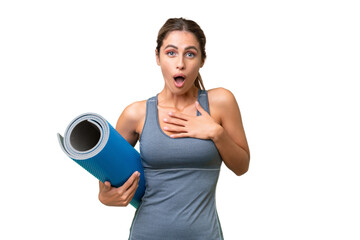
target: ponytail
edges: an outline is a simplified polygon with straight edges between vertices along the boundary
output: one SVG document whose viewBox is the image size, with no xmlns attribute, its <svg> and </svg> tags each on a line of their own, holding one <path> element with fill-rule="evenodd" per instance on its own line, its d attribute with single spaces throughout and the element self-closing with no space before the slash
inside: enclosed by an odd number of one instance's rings
<svg viewBox="0 0 360 240">
<path fill-rule="evenodd" d="M 201 73 L 198 73 L 198 77 L 196 79 L 194 83 L 195 86 L 201 90 L 205 90 L 204 84 L 203 83 L 202 78 L 200 74 Z"/>
</svg>

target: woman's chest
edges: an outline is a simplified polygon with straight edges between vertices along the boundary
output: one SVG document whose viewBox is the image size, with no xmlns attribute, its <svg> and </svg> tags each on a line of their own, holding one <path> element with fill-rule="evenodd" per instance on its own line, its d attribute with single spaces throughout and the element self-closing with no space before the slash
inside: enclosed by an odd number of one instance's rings
<svg viewBox="0 0 360 240">
<path fill-rule="evenodd" d="M 206 140 L 191 138 L 183 138 L 173 139 L 164 134 L 157 134 L 154 128 L 154 133 L 152 134 L 153 138 L 147 140 L 147 136 L 143 137 L 140 143 L 140 152 L 144 168 L 145 167 L 158 169 L 171 168 L 202 168 L 209 169 L 218 168 L 221 164 L 221 158 L 214 143 L 210 140 Z M 146 135 L 151 134 L 148 130 Z"/>
</svg>

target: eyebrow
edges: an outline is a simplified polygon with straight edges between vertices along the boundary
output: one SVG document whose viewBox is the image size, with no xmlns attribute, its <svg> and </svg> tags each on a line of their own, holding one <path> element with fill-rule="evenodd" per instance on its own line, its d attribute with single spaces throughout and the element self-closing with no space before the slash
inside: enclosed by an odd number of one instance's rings
<svg viewBox="0 0 360 240">
<path fill-rule="evenodd" d="M 170 44 L 168 45 L 163 49 L 172 48 L 178 49 L 179 48 L 174 45 Z M 185 50 L 194 49 L 197 53 L 198 51 L 198 49 L 194 46 L 188 46 L 190 47 L 186 47 Z"/>
</svg>

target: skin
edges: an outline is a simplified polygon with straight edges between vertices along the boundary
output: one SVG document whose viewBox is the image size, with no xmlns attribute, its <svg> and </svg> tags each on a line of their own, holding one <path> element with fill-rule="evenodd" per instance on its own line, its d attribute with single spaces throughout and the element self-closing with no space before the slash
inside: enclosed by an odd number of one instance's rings
<svg viewBox="0 0 360 240">
<path fill-rule="evenodd" d="M 173 138 L 190 137 L 204 139 L 211 139 L 215 144 L 226 166 L 239 176 L 247 172 L 249 165 L 250 155 L 239 108 L 234 96 L 230 91 L 223 88 L 219 88 L 208 90 L 209 105 L 211 116 L 196 102 L 198 89 L 193 85 L 200 69 L 206 60 L 202 58 L 199 43 L 192 33 L 184 31 L 173 31 L 168 34 L 164 40 L 159 52 L 156 51 L 156 60 L 161 69 L 164 79 L 164 87 L 158 96 L 158 105 L 159 123 L 165 134 Z M 131 145 L 135 146 L 141 134 L 146 114 L 146 100 L 128 105 L 120 116 L 117 123 L 116 129 Z M 110 206 L 127 206 L 136 192 L 139 181 L 139 173 L 135 172 L 124 185 L 118 188 L 112 187 L 109 182 L 99 182 L 99 200 L 104 204 Z M 184 84 L 180 87 L 175 86 L 174 75 L 181 74 L 186 76 Z M 196 109 L 200 112 L 202 116 L 196 116 Z"/>
</svg>

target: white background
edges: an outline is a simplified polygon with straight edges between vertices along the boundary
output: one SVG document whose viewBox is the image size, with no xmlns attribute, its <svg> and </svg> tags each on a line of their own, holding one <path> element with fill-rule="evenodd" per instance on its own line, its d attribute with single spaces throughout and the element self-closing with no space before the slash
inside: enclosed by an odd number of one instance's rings
<svg viewBox="0 0 360 240">
<path fill-rule="evenodd" d="M 58 145 L 56 132 L 64 133 L 66 126 L 77 115 L 88 111 L 99 113 L 114 125 L 123 109 L 132 102 L 149 98 L 162 89 L 163 79 L 154 54 L 157 32 L 169 17 L 183 17 L 195 20 L 203 29 L 208 39 L 207 50 L 208 58 L 201 72 L 206 88 L 225 87 L 234 93 L 240 107 L 251 151 L 251 163 L 249 172 L 238 178 L 223 165 L 217 189 L 217 206 L 226 240 L 236 239 L 360 239 L 359 154 L 360 115 L 359 111 L 360 49 L 360 9 L 356 1 L 322 1 L 318 0 L 288 1 L 157 1 L 12 1 L 0 2 L 1 158 L 0 239 L 127 239 L 134 211 L 134 207 L 120 208 L 103 206 L 97 199 L 98 183 L 96 179 L 65 156 Z"/>
</svg>

